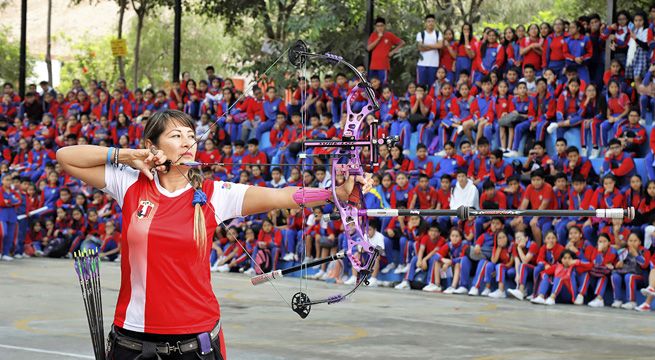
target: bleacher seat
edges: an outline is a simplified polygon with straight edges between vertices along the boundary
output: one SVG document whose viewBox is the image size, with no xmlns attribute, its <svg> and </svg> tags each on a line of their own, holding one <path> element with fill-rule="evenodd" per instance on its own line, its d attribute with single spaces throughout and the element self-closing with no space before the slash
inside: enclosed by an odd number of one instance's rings
<svg viewBox="0 0 655 360">
<path fill-rule="evenodd" d="M 270 138 L 270 132 L 266 132 L 262 134 L 262 135 L 259 146 L 260 150 L 264 150 L 269 148 L 271 147 Z"/>
</svg>

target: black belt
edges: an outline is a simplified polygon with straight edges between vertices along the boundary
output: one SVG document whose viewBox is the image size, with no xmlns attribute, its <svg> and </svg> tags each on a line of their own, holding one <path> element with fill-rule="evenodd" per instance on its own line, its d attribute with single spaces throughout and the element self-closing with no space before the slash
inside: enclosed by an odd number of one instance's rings
<svg viewBox="0 0 655 360">
<path fill-rule="evenodd" d="M 168 355 L 172 353 L 178 352 L 182 354 L 199 350 L 200 346 L 198 338 L 194 338 L 182 341 L 178 341 L 172 346 L 170 342 L 160 343 L 156 343 L 144 341 L 125 336 L 115 331 L 113 324 L 112 329 L 109 336 L 110 340 L 115 342 L 118 346 L 138 352 L 156 352 L 157 354 Z M 221 322 L 219 320 L 214 328 L 208 333 L 210 338 L 212 341 L 217 339 L 221 329 Z M 205 355 L 206 353 L 201 354 Z"/>
</svg>

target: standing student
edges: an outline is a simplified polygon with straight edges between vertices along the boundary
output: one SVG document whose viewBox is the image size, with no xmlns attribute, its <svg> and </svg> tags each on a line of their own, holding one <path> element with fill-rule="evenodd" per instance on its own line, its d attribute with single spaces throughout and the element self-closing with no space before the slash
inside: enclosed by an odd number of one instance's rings
<svg viewBox="0 0 655 360">
<path fill-rule="evenodd" d="M 388 76 L 390 68 L 390 57 L 396 53 L 404 46 L 405 42 L 392 33 L 385 30 L 386 26 L 386 20 L 379 16 L 375 21 L 375 31 L 369 37 L 367 47 L 367 51 L 371 52 L 371 62 L 369 66 L 369 71 L 368 78 L 377 77 L 385 85 L 388 81 Z"/>
<path fill-rule="evenodd" d="M 564 50 L 567 36 L 564 31 L 564 23 L 562 19 L 556 19 L 553 24 L 553 32 L 546 36 L 544 40 L 542 54 L 542 68 L 552 69 L 555 75 L 560 81 L 564 79 L 565 57 L 565 52 Z"/>
<path fill-rule="evenodd" d="M 564 43 L 564 56 L 566 60 L 566 64 L 567 68 L 571 67 L 576 69 L 580 79 L 588 85 L 590 82 L 590 77 L 587 65 L 593 54 L 593 49 L 591 41 L 587 35 L 585 35 L 585 29 L 580 21 L 574 21 L 569 27 L 568 38 Z"/>
<path fill-rule="evenodd" d="M 468 74 L 472 74 L 472 64 L 476 54 L 477 40 L 473 35 L 473 26 L 469 23 L 464 23 L 461 28 L 459 41 L 456 44 L 457 54 L 455 64 L 455 79 L 460 80 L 460 75 L 463 71 Z"/>
<path fill-rule="evenodd" d="M 2 236 L 2 251 L 0 256 L 0 260 L 5 261 L 12 261 L 13 257 L 9 255 L 15 247 L 18 233 L 18 222 L 16 208 L 20 205 L 21 201 L 19 194 L 12 189 L 12 182 L 13 178 L 8 172 L 2 176 L 2 182 L 0 190 L 0 233 Z"/>
<path fill-rule="evenodd" d="M 493 72 L 500 71 L 505 62 L 505 52 L 503 46 L 498 41 L 498 35 L 495 30 L 488 30 L 485 38 L 476 49 L 476 55 L 473 66 L 474 72 L 474 83 L 478 84 L 482 79 L 483 77 L 488 76 Z"/>
<path fill-rule="evenodd" d="M 524 72 L 527 65 L 531 65 L 536 73 L 540 76 L 542 68 L 542 63 L 543 41 L 539 36 L 539 28 L 537 24 L 531 24 L 528 28 L 528 36 L 518 40 L 519 48 L 519 55 L 523 58 L 522 65 Z"/>
<path fill-rule="evenodd" d="M 424 21 L 425 29 L 416 34 L 416 38 L 417 46 L 420 53 L 417 65 L 417 75 L 416 82 L 420 85 L 430 86 L 436 78 L 436 72 L 440 65 L 440 51 L 443 47 L 443 36 L 439 31 L 435 30 L 435 16 L 432 14 L 427 14 Z"/>
</svg>

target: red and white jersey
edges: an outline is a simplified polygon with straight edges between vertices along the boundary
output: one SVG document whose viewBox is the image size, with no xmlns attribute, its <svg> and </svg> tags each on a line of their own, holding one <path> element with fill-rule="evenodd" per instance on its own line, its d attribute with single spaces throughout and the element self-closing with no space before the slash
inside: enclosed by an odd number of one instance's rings
<svg viewBox="0 0 655 360">
<path fill-rule="evenodd" d="M 106 187 L 102 190 L 112 196 L 122 209 L 123 217 L 121 237 L 121 285 L 114 320 L 115 325 L 133 331 L 161 334 L 186 334 L 210 331 L 220 317 L 219 305 L 212 288 L 209 266 L 209 256 L 214 232 L 219 222 L 241 216 L 244 195 L 249 186 L 219 181 L 205 180 L 202 187 L 209 200 L 202 208 L 205 216 L 207 236 L 206 247 L 199 256 L 196 243 L 193 236 L 194 210 L 192 203 L 194 190 L 190 185 L 172 193 L 160 186 L 157 175 L 152 182 L 139 171 L 126 166 L 115 167 L 107 165 L 105 169 Z"/>
</svg>

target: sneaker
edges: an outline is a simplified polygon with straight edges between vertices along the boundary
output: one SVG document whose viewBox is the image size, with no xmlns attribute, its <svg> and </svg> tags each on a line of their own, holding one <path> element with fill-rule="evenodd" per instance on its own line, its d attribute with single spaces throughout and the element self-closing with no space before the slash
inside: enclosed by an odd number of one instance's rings
<svg viewBox="0 0 655 360">
<path fill-rule="evenodd" d="M 324 274 L 317 279 L 321 281 L 326 281 L 329 277 L 329 276 L 328 272 L 324 272 Z"/>
<path fill-rule="evenodd" d="M 230 268 L 228 264 L 223 264 L 225 265 L 219 266 L 217 270 L 222 273 L 225 273 L 230 271 Z"/>
<path fill-rule="evenodd" d="M 218 262 L 214 263 L 216 264 L 210 266 L 210 272 L 217 272 L 220 266 L 219 267 Z"/>
<path fill-rule="evenodd" d="M 461 286 L 454 290 L 454 294 L 467 294 L 468 292 L 467 288 L 463 286 Z"/>
<path fill-rule="evenodd" d="M 519 300 L 523 300 L 524 299 L 524 295 L 522 291 L 518 289 L 509 289 L 507 292 L 512 296 L 517 299 Z"/>
<path fill-rule="evenodd" d="M 43 251 L 39 250 L 36 250 L 35 253 L 36 256 L 39 257 L 43 256 L 44 252 L 43 254 Z"/>
<path fill-rule="evenodd" d="M 600 155 L 600 149 L 598 148 L 593 148 L 589 157 L 590 159 L 594 159 L 599 157 Z"/>
<path fill-rule="evenodd" d="M 251 267 L 251 268 L 247 269 L 249 270 L 244 271 L 244 275 L 245 274 L 249 276 L 253 276 L 257 274 L 256 273 L 255 269 Z"/>
<path fill-rule="evenodd" d="M 382 275 L 383 274 L 386 274 L 390 272 L 390 271 L 395 269 L 396 268 L 396 264 L 392 262 L 393 263 L 390 263 L 381 270 Z"/>
<path fill-rule="evenodd" d="M 16 259 L 21 259 L 25 256 L 22 254 L 14 254 L 13 258 Z"/>
<path fill-rule="evenodd" d="M 405 156 L 409 156 L 411 153 L 412 152 L 408 149 L 404 149 L 406 150 L 403 150 L 403 155 Z"/>
<path fill-rule="evenodd" d="M 403 281 L 394 287 L 395 289 L 402 290 L 410 289 L 410 286 L 407 280 L 403 280 Z"/>
<path fill-rule="evenodd" d="M 505 292 L 500 290 L 500 289 L 495 290 L 495 291 L 490 293 L 489 296 L 491 298 L 497 299 L 506 298 L 507 296 Z"/>
<path fill-rule="evenodd" d="M 551 297 L 549 297 L 549 298 L 545 300 L 544 304 L 550 306 L 555 305 L 555 299 Z"/>
<path fill-rule="evenodd" d="M 434 154 L 436 156 L 442 157 L 446 155 L 446 154 L 445 150 L 442 150 Z"/>
<path fill-rule="evenodd" d="M 641 126 L 645 126 L 646 125 L 646 121 L 645 119 L 641 119 L 640 118 L 639 123 Z"/>
<path fill-rule="evenodd" d="M 368 280 L 369 284 L 367 285 L 370 287 L 376 287 L 378 286 L 378 282 L 377 278 L 373 277 L 370 277 Z"/>
<path fill-rule="evenodd" d="M 532 304 L 545 304 L 545 301 L 543 297 L 539 296 L 537 296 L 530 300 Z"/>
<path fill-rule="evenodd" d="M 612 308 L 620 308 L 622 306 L 623 302 L 619 300 L 614 300 L 612 304 L 611 305 Z"/>
<path fill-rule="evenodd" d="M 489 296 L 489 295 L 491 292 L 490 288 L 486 288 L 482 291 L 481 296 Z"/>
<path fill-rule="evenodd" d="M 354 285 L 357 281 L 357 277 L 355 275 L 351 275 L 344 283 L 346 285 Z"/>
<path fill-rule="evenodd" d="M 554 122 L 549 125 L 548 124 L 547 131 L 550 135 L 551 134 L 558 128 L 558 124 Z"/>
<path fill-rule="evenodd" d="M 435 284 L 431 283 L 422 288 L 422 291 L 431 292 L 437 292 L 441 291 L 441 287 Z"/>
<path fill-rule="evenodd" d="M 655 296 L 655 288 L 648 286 L 650 287 L 645 288 L 640 290 L 641 294 L 647 297 L 648 296 Z"/>
<path fill-rule="evenodd" d="M 602 298 L 595 298 L 595 299 L 589 302 L 588 305 L 589 306 L 595 308 L 599 308 L 604 307 L 604 302 Z"/>
<path fill-rule="evenodd" d="M 577 305 L 583 305 L 584 303 L 584 296 L 582 294 L 578 294 L 575 299 L 574 304 Z"/>
<path fill-rule="evenodd" d="M 447 289 L 442 292 L 445 294 L 454 294 L 456 290 L 452 287 L 448 287 Z"/>
<path fill-rule="evenodd" d="M 479 289 L 475 287 L 470 287 L 472 288 L 468 291 L 468 295 L 471 296 L 478 296 L 479 294 Z"/>
<path fill-rule="evenodd" d="M 535 298 L 534 294 L 530 294 L 532 295 L 527 296 L 526 300 L 531 301 Z"/>
<path fill-rule="evenodd" d="M 506 156 L 511 158 L 515 157 L 519 157 L 520 156 L 519 152 L 514 150 L 510 150 L 507 154 Z"/>
<path fill-rule="evenodd" d="M 398 274 L 405 273 L 407 270 L 404 265 L 400 264 L 402 265 L 397 266 L 394 271 L 394 274 Z"/>
<path fill-rule="evenodd" d="M 0 261 L 12 261 L 14 260 L 13 257 L 12 257 L 8 255 L 4 255 L 0 256 Z"/>
<path fill-rule="evenodd" d="M 321 269 L 315 274 L 310 276 L 311 279 L 319 280 L 322 276 L 326 274 L 326 272 Z"/>
<path fill-rule="evenodd" d="M 461 125 L 457 125 L 456 127 L 456 131 L 457 135 L 461 135 L 459 134 L 463 133 L 463 126 Z"/>
<path fill-rule="evenodd" d="M 284 261 L 290 262 L 294 260 L 295 256 L 294 255 L 296 254 L 292 253 L 288 253 L 281 259 Z"/>
<path fill-rule="evenodd" d="M 621 305 L 622 310 L 623 309 L 630 310 L 634 310 L 637 304 L 635 302 L 631 301 L 626 303 L 625 303 Z"/>
<path fill-rule="evenodd" d="M 640 305 L 634 308 L 636 309 L 633 309 L 639 312 L 647 312 L 651 310 L 651 306 L 646 302 L 645 302 Z"/>
</svg>

